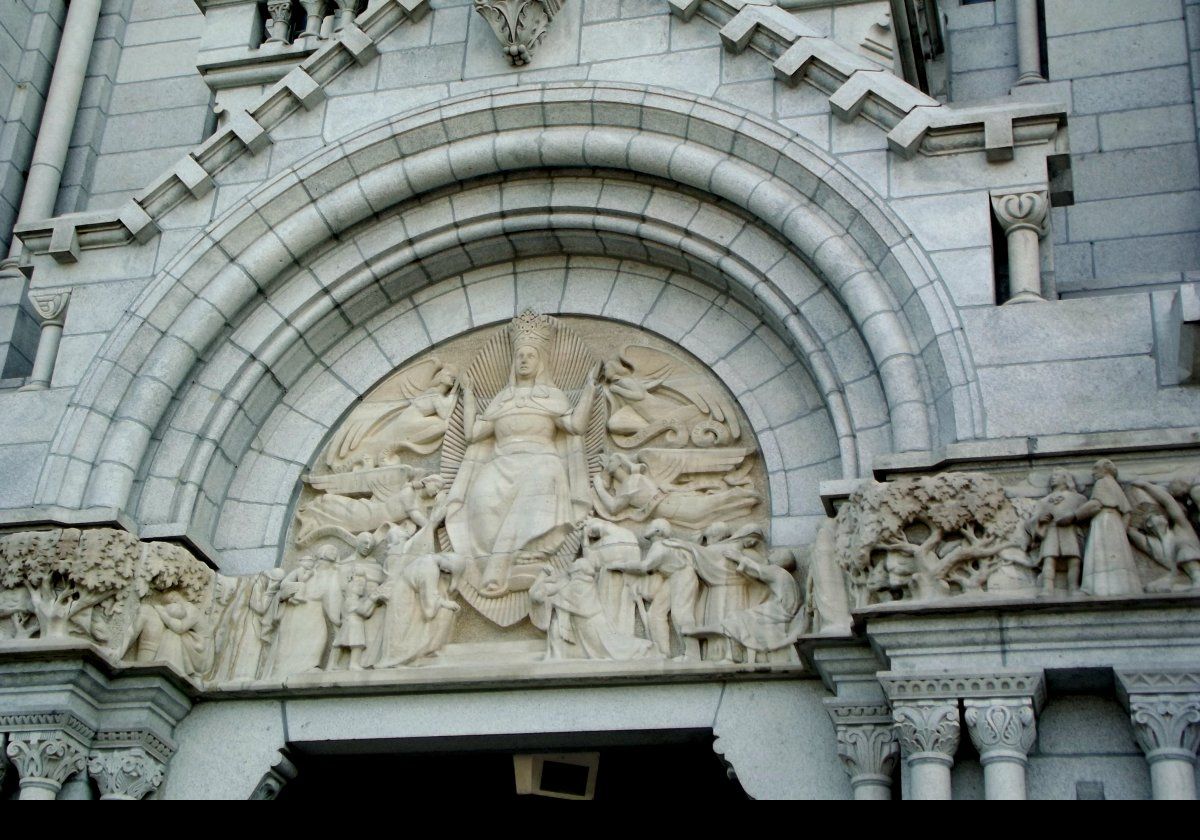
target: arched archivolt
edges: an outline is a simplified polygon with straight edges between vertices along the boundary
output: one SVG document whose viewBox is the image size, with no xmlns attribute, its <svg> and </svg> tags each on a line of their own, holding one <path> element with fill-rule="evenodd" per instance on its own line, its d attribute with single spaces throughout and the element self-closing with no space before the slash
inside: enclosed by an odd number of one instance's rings
<svg viewBox="0 0 1200 840">
<path fill-rule="evenodd" d="M 469 96 L 367 129 L 298 163 L 208 226 L 146 291 L 106 342 L 83 381 L 58 432 L 38 489 L 41 504 L 128 509 L 137 484 L 177 467 L 176 486 L 150 520 L 189 523 L 202 489 L 222 484 L 207 478 L 206 456 L 219 451 L 226 456 L 268 415 L 272 389 L 289 387 L 277 372 L 326 349 L 347 332 L 351 308 L 390 305 L 414 292 L 473 268 L 538 253 L 602 253 L 678 270 L 728 294 L 760 318 L 809 370 L 836 432 L 843 475 L 858 475 L 878 451 L 926 449 L 937 442 L 973 436 L 979 415 L 976 384 L 948 296 L 910 233 L 861 182 L 830 158 L 774 124 L 695 97 L 621 85 L 548 85 Z M 192 436 L 187 445 L 171 443 L 171 432 Z M 208 403 L 195 399 L 195 388 L 208 389 Z"/>
</svg>

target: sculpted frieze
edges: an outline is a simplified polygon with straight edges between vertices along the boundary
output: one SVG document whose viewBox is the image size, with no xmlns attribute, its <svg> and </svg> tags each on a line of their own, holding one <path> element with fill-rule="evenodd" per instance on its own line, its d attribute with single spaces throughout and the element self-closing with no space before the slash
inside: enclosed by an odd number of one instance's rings
<svg viewBox="0 0 1200 840">
<path fill-rule="evenodd" d="M 839 510 L 836 520 L 836 553 L 857 607 L 896 601 L 925 602 L 961 596 L 1020 598 L 1115 597 L 1200 590 L 1200 539 L 1197 535 L 1200 479 L 1172 473 L 1133 478 L 1123 477 L 1113 462 L 1103 458 L 1092 465 L 1089 479 L 1080 478 L 1081 469 L 1053 468 L 1039 491 L 1035 478 L 1007 488 L 994 476 L 981 473 L 945 473 L 870 484 L 852 494 Z"/>
</svg>

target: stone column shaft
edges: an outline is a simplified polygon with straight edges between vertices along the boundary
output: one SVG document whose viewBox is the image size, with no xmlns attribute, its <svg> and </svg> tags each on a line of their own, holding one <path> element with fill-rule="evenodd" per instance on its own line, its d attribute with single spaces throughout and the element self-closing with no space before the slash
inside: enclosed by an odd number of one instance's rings
<svg viewBox="0 0 1200 840">
<path fill-rule="evenodd" d="M 31 374 L 27 383 L 21 390 L 39 390 L 48 388 L 52 378 L 65 322 L 65 317 L 71 290 L 33 291 L 29 297 L 42 321 L 42 328 Z"/>
<path fill-rule="evenodd" d="M 1037 0 L 1015 0 L 1017 48 L 1018 54 L 1018 74 L 1017 86 L 1047 82 L 1041 72 L 1041 41 L 1039 32 Z"/>
<path fill-rule="evenodd" d="M 75 122 L 101 7 L 101 0 L 71 0 L 67 14 L 18 216 L 17 223 L 53 217 L 62 174 Z M 19 240 L 14 238 L 13 255 L 20 252 Z"/>
<path fill-rule="evenodd" d="M 993 210 L 1005 234 L 1008 254 L 1010 295 L 1008 303 L 1024 303 L 1044 300 L 1042 293 L 1040 249 L 1040 240 L 1048 233 L 1049 197 L 1046 190 L 993 193 L 991 199 Z"/>
<path fill-rule="evenodd" d="M 959 709 L 957 701 L 939 700 L 893 702 L 893 714 L 896 736 L 901 748 L 910 777 L 909 794 L 915 800 L 949 800 L 952 795 L 950 774 L 960 737 Z"/>
<path fill-rule="evenodd" d="M 965 717 L 973 744 L 979 752 L 984 772 L 985 798 L 989 800 L 1023 800 L 1027 798 L 1026 785 L 1026 773 L 1028 754 L 1036 739 L 1034 698 L 964 699 Z"/>
</svg>

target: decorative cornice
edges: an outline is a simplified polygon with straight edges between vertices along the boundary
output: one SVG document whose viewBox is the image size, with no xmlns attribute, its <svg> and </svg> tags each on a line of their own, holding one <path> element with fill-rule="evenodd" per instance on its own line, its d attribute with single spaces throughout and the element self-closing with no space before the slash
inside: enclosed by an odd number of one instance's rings
<svg viewBox="0 0 1200 840">
<path fill-rule="evenodd" d="M 84 744 L 90 744 L 95 735 L 95 730 L 71 712 L 44 712 L 35 713 L 0 714 L 0 731 L 14 735 L 25 732 L 38 732 L 54 730 L 61 730 Z"/>
<path fill-rule="evenodd" d="M 111 730 L 98 732 L 92 743 L 93 750 L 104 750 L 137 749 L 142 750 L 164 764 L 168 762 L 175 751 L 175 745 L 159 737 L 150 731 L 138 729 L 139 730 Z"/>
<path fill-rule="evenodd" d="M 836 726 L 845 725 L 861 725 L 884 724 L 891 725 L 892 721 L 891 707 L 884 703 L 845 701 L 834 699 L 824 700 L 826 709 Z"/>
<path fill-rule="evenodd" d="M 968 698 L 992 699 L 997 698 L 1029 698 L 1039 710 L 1045 701 L 1045 686 L 1042 672 L 1014 672 L 1012 673 L 904 675 L 885 673 L 879 675 L 879 680 L 890 701 L 894 703 L 911 700 L 954 700 Z"/>
<path fill-rule="evenodd" d="M 1118 670 L 1115 675 L 1122 690 L 1126 695 L 1142 693 L 1164 694 L 1169 693 L 1200 694 L 1200 670 L 1190 669 L 1162 669 L 1144 671 Z"/>
</svg>

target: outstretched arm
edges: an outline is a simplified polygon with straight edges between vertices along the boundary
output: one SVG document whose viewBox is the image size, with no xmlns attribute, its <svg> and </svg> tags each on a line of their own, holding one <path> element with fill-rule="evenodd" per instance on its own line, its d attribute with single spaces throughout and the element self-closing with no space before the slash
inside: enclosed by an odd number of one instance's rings
<svg viewBox="0 0 1200 840">
<path fill-rule="evenodd" d="M 1189 524 L 1187 518 L 1186 513 L 1176 499 L 1165 489 L 1155 484 L 1141 479 L 1131 481 L 1132 486 L 1138 487 L 1164 508 L 1173 525 Z"/>
<path fill-rule="evenodd" d="M 596 364 L 589 372 L 582 387 L 578 403 L 570 414 L 558 419 L 558 423 L 566 431 L 572 434 L 581 435 L 586 433 L 589 425 L 596 392 L 596 383 L 600 370 L 600 365 Z"/>
</svg>

